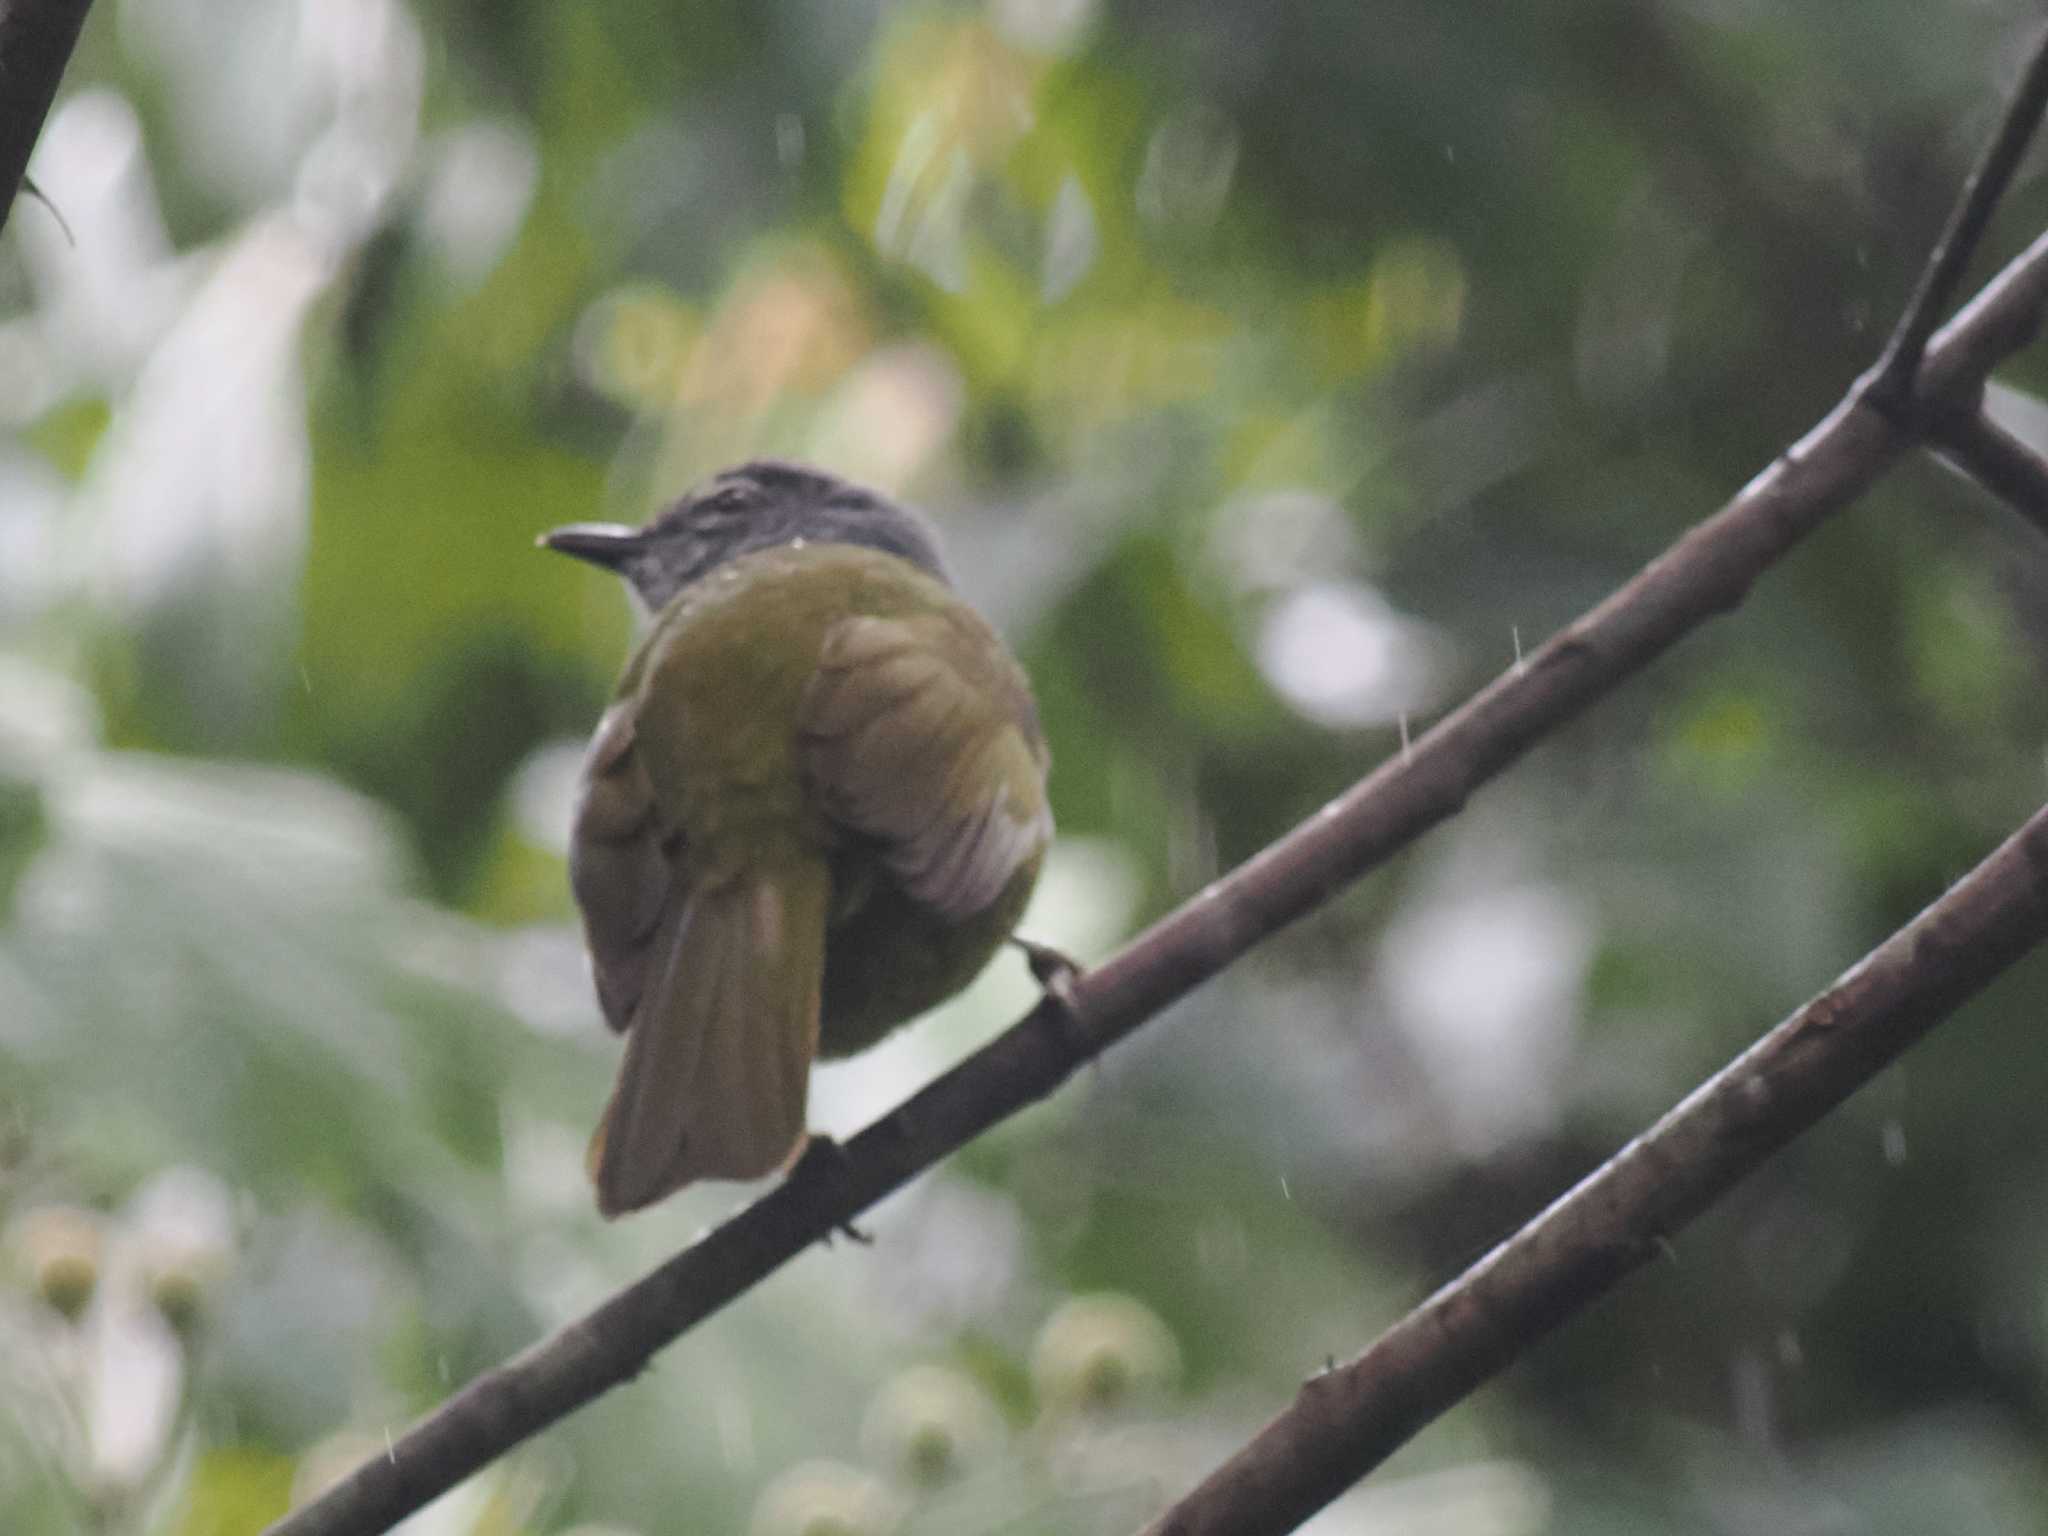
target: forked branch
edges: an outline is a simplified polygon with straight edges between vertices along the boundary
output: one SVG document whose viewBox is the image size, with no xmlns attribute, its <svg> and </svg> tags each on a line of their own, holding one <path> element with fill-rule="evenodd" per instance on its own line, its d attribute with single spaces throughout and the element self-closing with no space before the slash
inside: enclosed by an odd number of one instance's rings
<svg viewBox="0 0 2048 1536">
<path fill-rule="evenodd" d="M 1424 1425 L 1647 1261 L 1680 1227 L 1885 1066 L 2048 933 L 2048 810 L 2043 810 L 1961 883 L 1804 1009 L 1775 1029 L 1501 1246 L 1396 1324 L 1357 1359 L 1315 1378 L 1239 1452 L 1149 1527 L 1144 1536 L 1259 1536 L 1291 1530 L 1375 1467 Z M 1907 430 L 1926 430 L 1940 452 L 2041 527 L 2048 528 L 2048 464 L 1984 416 L 1981 384 L 1967 391 L 1935 380 L 1949 349 L 1925 347 L 2048 105 L 2048 33 L 2043 33 L 1995 133 L 1974 168 L 1884 354 L 1846 401 Z"/>
<path fill-rule="evenodd" d="M 2022 75 L 1996 129 L 1964 183 L 1962 192 L 1875 369 L 1867 380 L 1863 399 L 1874 407 L 1896 415 L 1913 404 L 1915 378 L 1927 342 L 1956 291 L 2015 172 L 2048 103 L 2048 32 L 2044 32 L 2029 54 Z"/>
</svg>

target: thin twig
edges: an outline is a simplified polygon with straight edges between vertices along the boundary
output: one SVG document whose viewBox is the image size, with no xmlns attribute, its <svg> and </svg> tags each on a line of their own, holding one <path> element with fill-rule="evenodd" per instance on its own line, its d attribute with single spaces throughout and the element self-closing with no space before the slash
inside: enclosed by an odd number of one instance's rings
<svg viewBox="0 0 2048 1536">
<path fill-rule="evenodd" d="M 1772 1030 L 1520 1231 L 1389 1329 L 1357 1359 L 1309 1378 L 1291 1404 L 1216 1472 L 1148 1527 L 1144 1536 L 1266 1536 L 1291 1530 L 1392 1454 L 1424 1425 L 1665 1249 L 1671 1235 L 1886 1066 L 2048 934 L 2048 809 L 2043 809 L 1947 893 L 1810 1003 Z"/>
<path fill-rule="evenodd" d="M 1863 393 L 1865 402 L 1895 418 L 1913 403 L 1915 378 L 1929 337 L 1958 287 L 2048 103 L 2048 30 L 2042 32 L 1998 127 L 1967 178 L 1947 224 Z"/>
<path fill-rule="evenodd" d="M 2048 460 L 1979 411 L 1942 417 L 1929 424 L 1929 436 L 1938 455 L 2008 504 L 2039 531 L 2048 535 Z"/>
<path fill-rule="evenodd" d="M 90 5 L 90 0 L 0 0 L 0 229 L 4 226 L 24 178 L 25 170 Z"/>
<path fill-rule="evenodd" d="M 643 1370 L 655 1351 L 980 1132 L 1055 1089 L 1081 1061 L 1107 1048 L 1260 941 L 1313 908 L 1460 808 L 1472 792 L 1706 619 L 1736 606 L 1758 575 L 1873 481 L 1913 439 L 1878 413 L 1856 409 L 1855 393 L 1726 504 L 1625 585 L 1317 815 L 1159 922 L 1103 965 L 1072 980 L 1067 1006 L 1051 1000 L 845 1144 L 842 1157 L 813 1161 L 814 1175 L 785 1182 L 583 1318 L 471 1382 L 316 1500 L 272 1526 L 270 1536 L 373 1536 L 556 1419 Z M 2012 263 L 1929 346 L 1919 382 L 1923 396 L 1946 403 L 1974 400 L 1990 367 L 2032 338 L 2048 305 L 2048 235 Z"/>
</svg>

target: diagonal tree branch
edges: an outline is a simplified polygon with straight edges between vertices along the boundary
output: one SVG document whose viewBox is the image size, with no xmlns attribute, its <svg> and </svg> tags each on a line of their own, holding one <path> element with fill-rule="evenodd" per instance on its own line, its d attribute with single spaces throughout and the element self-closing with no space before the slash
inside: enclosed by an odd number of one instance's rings
<svg viewBox="0 0 2048 1536">
<path fill-rule="evenodd" d="M 1928 428 L 1937 454 L 2001 499 L 2039 531 L 2048 535 L 2048 461 L 1981 411 L 1937 419 Z"/>
<path fill-rule="evenodd" d="M 655 1351 L 980 1132 L 1056 1088 L 1083 1061 L 1107 1048 L 1269 935 L 1310 910 L 1461 807 L 1470 793 L 1706 619 L 1736 606 L 1758 575 L 1872 482 L 1914 438 L 1880 412 L 1858 408 L 1855 389 L 1841 405 L 1709 519 L 1695 527 L 1632 580 L 1309 821 L 1146 931 L 1109 961 L 1073 981 L 1065 1004 L 1053 998 L 848 1142 L 836 1158 L 810 1159 L 795 1176 L 579 1320 L 467 1385 L 321 1496 L 271 1527 L 271 1536 L 368 1536 L 391 1525 L 524 1439 L 643 1369 Z M 2048 304 L 2048 235 L 2012 263 L 1928 346 L 1911 421 L 1973 403 L 1989 369 L 2032 337 Z"/>
<path fill-rule="evenodd" d="M 1875 369 L 1868 377 L 1862 399 L 1876 409 L 1895 416 L 1913 404 L 1915 378 L 1929 337 L 1959 284 L 2048 104 L 2048 29 L 2037 41 L 1997 129 L 1966 179 L 1961 194 Z"/>
<path fill-rule="evenodd" d="M 1520 1231 L 1381 1335 L 1360 1357 L 1305 1382 L 1294 1403 L 1205 1481 L 1148 1527 L 1144 1536 L 1262 1536 L 1291 1530 L 1388 1457 L 1427 1423 L 1663 1250 L 1669 1236 L 1885 1067 L 2048 934 L 2048 809 L 2043 809 L 1947 893 L 1798 1012 L 1778 1025 Z"/>
<path fill-rule="evenodd" d="M 0 229 L 4 224 L 24 180 L 25 170 L 90 5 L 90 0 L 0 0 Z"/>
</svg>

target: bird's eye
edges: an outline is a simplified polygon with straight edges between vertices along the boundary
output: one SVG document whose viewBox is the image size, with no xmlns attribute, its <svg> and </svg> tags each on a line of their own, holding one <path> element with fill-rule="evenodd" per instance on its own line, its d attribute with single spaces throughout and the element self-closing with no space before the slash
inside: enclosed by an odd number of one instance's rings
<svg viewBox="0 0 2048 1536">
<path fill-rule="evenodd" d="M 727 486 L 716 491 L 701 504 L 702 510 L 721 518 L 733 518 L 744 514 L 752 507 L 755 497 L 748 488 L 737 486 Z"/>
</svg>

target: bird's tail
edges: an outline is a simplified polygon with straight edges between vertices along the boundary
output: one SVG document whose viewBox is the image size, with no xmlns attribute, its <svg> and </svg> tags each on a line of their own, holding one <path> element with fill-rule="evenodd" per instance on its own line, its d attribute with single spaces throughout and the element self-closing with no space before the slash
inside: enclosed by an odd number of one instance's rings
<svg viewBox="0 0 2048 1536">
<path fill-rule="evenodd" d="M 601 1213 L 609 1217 L 639 1209 L 700 1178 L 747 1179 L 767 1174 L 790 1159 L 803 1140 L 809 1067 L 817 1049 L 829 873 L 822 859 L 795 855 L 776 864 L 751 867 L 737 877 L 691 891 L 657 943 L 655 967 L 629 1027 L 625 1054 L 610 1102 L 590 1146 L 588 1161 Z"/>
</svg>

